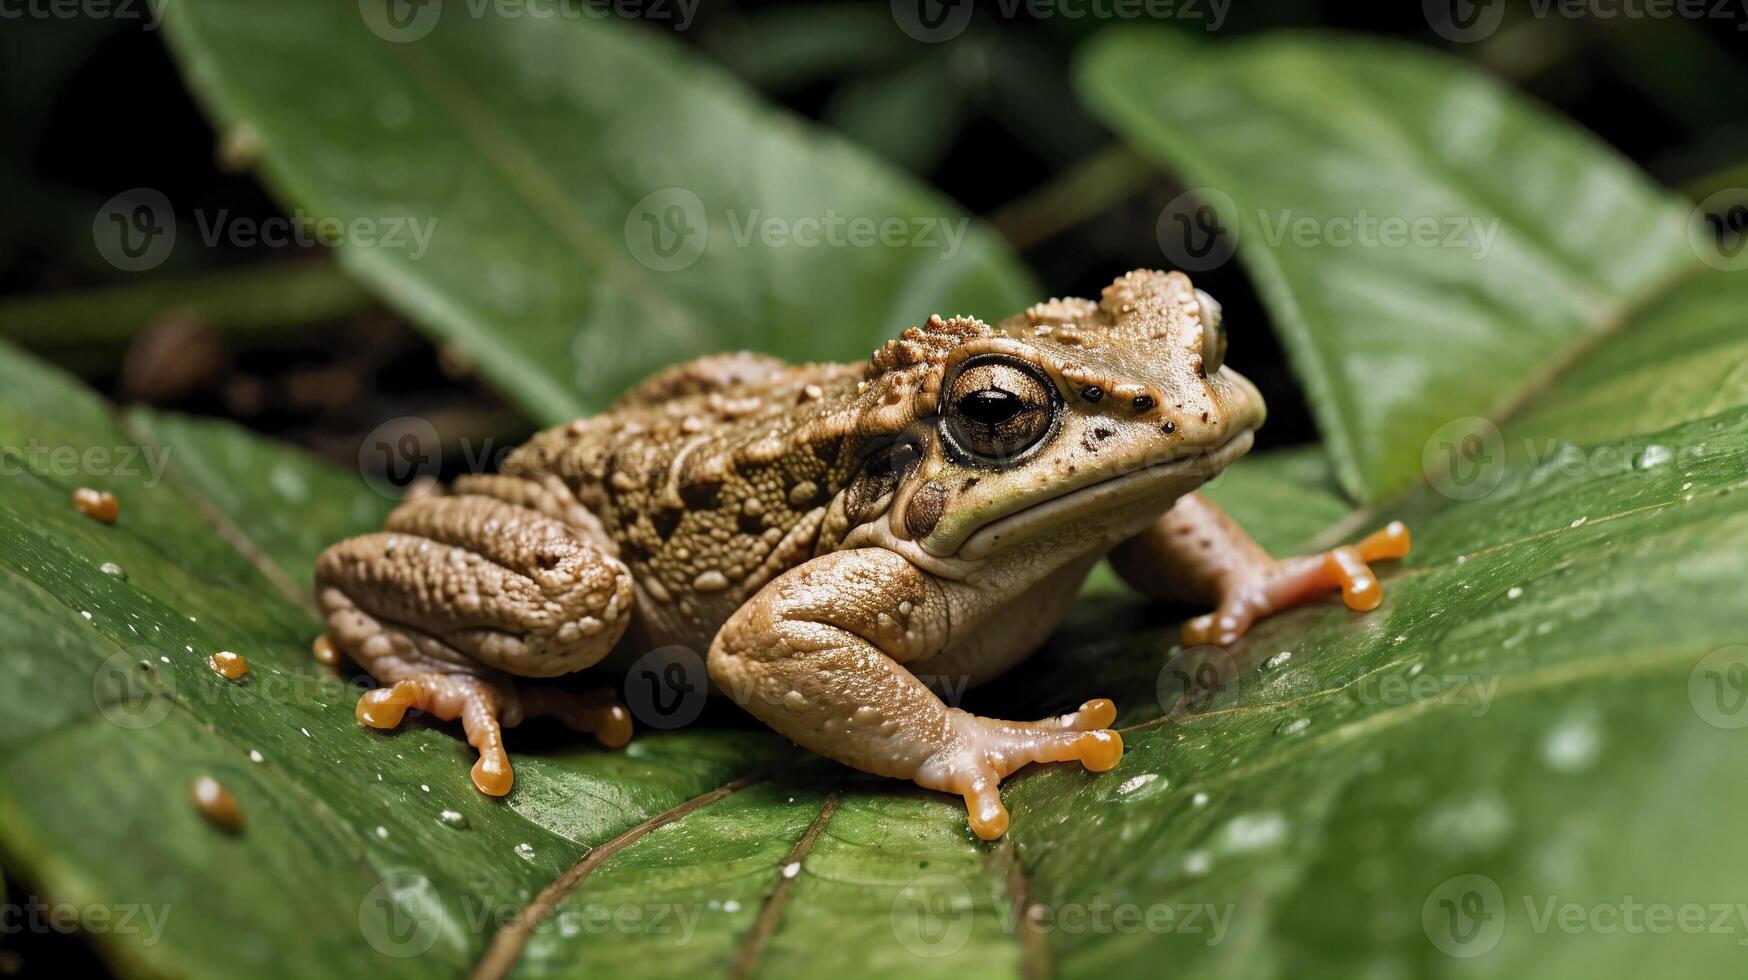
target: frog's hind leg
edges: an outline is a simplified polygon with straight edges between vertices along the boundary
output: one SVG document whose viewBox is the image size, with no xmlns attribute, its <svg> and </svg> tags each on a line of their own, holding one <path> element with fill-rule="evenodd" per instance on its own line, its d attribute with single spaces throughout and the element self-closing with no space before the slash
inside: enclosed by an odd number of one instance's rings
<svg viewBox="0 0 1748 980">
<path fill-rule="evenodd" d="M 578 696 L 553 687 L 533 695 L 534 712 L 526 708 L 515 677 L 554 677 L 587 667 L 605 657 L 628 625 L 633 603 L 630 573 L 566 507 L 564 498 L 532 481 L 506 477 L 472 477 L 458 482 L 459 495 L 422 498 L 405 503 L 389 516 L 384 531 L 342 541 L 324 552 L 317 565 L 317 588 L 331 642 L 388 688 L 365 695 L 358 708 L 360 720 L 377 727 L 393 727 L 409 707 L 446 719 L 460 718 L 482 757 L 474 778 L 481 791 L 502 796 L 512 782 L 498 727 L 516 725 L 526 713 L 550 714 L 611 744 L 625 743 L 630 719 L 597 692 Z"/>
<path fill-rule="evenodd" d="M 1183 601 L 1207 601 L 1217 606 L 1214 612 L 1189 620 L 1182 629 L 1184 643 L 1226 645 L 1237 641 L 1256 620 L 1339 590 L 1347 607 L 1362 612 L 1374 610 L 1383 602 L 1382 588 L 1369 563 L 1403 558 L 1410 551 L 1410 534 L 1404 525 L 1395 521 L 1354 544 L 1318 554 L 1274 559 L 1218 507 L 1197 492 L 1184 496 L 1158 521 L 1111 553 L 1112 564 L 1128 582 L 1149 595 Z"/>
<path fill-rule="evenodd" d="M 626 707 L 618 702 L 614 691 L 605 687 L 579 693 L 549 685 L 524 685 L 519 691 L 523 712 L 530 717 L 552 717 L 572 730 L 593 735 L 606 748 L 620 748 L 629 742 L 633 728 L 631 717 Z"/>
</svg>

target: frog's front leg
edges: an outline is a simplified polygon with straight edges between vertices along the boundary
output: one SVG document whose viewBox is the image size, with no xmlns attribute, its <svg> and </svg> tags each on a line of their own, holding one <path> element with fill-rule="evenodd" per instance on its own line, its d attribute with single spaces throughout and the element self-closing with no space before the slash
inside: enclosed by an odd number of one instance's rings
<svg viewBox="0 0 1748 980">
<path fill-rule="evenodd" d="M 1105 729 L 1116 712 L 1110 700 L 1089 701 L 1078 712 L 1038 722 L 1010 722 L 982 717 L 948 706 L 902 664 L 931 656 L 948 646 L 949 598 L 945 585 L 897 554 L 881 549 L 859 549 L 823 555 L 773 580 L 739 609 L 714 639 L 708 662 L 710 675 L 719 688 L 775 730 L 807 748 L 858 769 L 963 796 L 974 832 L 986 841 L 1003 835 L 1010 819 L 998 793 L 1000 780 L 1030 762 L 1079 761 L 1092 772 L 1112 768 L 1122 756 L 1121 737 Z"/>
<path fill-rule="evenodd" d="M 1339 589 L 1348 608 L 1368 612 L 1382 603 L 1382 590 L 1368 563 L 1404 557 L 1410 549 L 1410 534 L 1402 522 L 1393 522 L 1352 545 L 1313 555 L 1274 559 L 1226 514 L 1200 493 L 1189 493 L 1143 532 L 1125 542 L 1109 555 L 1114 568 L 1133 586 L 1148 595 L 1180 601 L 1214 603 L 1215 612 L 1187 621 L 1182 632 L 1184 643 L 1227 645 L 1241 637 L 1256 620 L 1306 602 Z"/>
<path fill-rule="evenodd" d="M 574 694 L 553 686 L 520 682 L 517 677 L 553 677 L 591 665 L 608 653 L 629 622 L 634 597 L 628 570 L 591 540 L 590 527 L 563 490 L 512 477 L 470 477 L 456 482 L 457 495 L 419 498 L 403 504 L 388 517 L 382 532 L 351 538 L 326 550 L 317 563 L 317 590 L 330 640 L 385 686 L 362 695 L 357 708 L 359 721 L 376 728 L 394 728 L 411 707 L 448 721 L 459 718 L 479 757 L 472 776 L 481 792 L 502 796 L 514 780 L 500 731 L 529 715 L 550 715 L 615 747 L 630 738 L 630 716 L 605 693 Z"/>
</svg>

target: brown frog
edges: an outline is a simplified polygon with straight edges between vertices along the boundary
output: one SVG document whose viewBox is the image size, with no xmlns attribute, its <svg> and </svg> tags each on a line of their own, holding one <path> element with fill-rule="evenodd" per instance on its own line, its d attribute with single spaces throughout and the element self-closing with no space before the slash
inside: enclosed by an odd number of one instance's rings
<svg viewBox="0 0 1748 980">
<path fill-rule="evenodd" d="M 360 699 L 357 716 L 372 727 L 394 728 L 409 707 L 461 722 L 480 756 L 472 775 L 481 792 L 505 795 L 513 782 L 499 727 L 549 714 L 613 747 L 630 738 L 630 717 L 608 692 L 576 694 L 542 681 L 595 665 L 613 651 L 679 644 L 704 651 L 713 685 L 784 736 L 850 766 L 963 796 L 977 836 L 999 838 L 1009 824 L 998 782 L 1029 762 L 1077 761 L 1093 772 L 1115 767 L 1123 751 L 1111 700 L 1097 699 L 1064 716 L 1023 723 L 976 716 L 945 704 L 917 675 L 979 683 L 1010 669 L 1042 644 L 1100 558 L 1145 594 L 1214 605 L 1216 611 L 1184 625 L 1186 643 L 1232 643 L 1258 618 L 1338 589 L 1352 609 L 1375 609 L 1382 593 L 1366 562 L 1405 555 L 1409 536 L 1399 524 L 1329 553 L 1276 561 L 1195 489 L 1247 451 L 1265 412 L 1258 390 L 1223 363 L 1226 343 L 1219 305 L 1181 274 L 1137 270 L 1106 287 L 1100 300 L 1053 299 L 993 326 L 972 318 L 933 318 L 880 348 L 866 365 L 792 365 L 751 353 L 709 357 L 652 376 L 603 414 L 539 434 L 509 457 L 500 474 L 459 478 L 447 494 L 406 501 L 379 532 L 339 542 L 320 557 L 316 580 L 331 642 L 385 685 Z"/>
</svg>

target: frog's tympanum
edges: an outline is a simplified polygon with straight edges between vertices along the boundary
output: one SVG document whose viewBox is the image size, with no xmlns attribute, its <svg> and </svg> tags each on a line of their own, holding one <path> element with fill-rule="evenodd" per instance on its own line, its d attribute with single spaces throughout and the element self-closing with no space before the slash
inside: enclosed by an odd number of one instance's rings
<svg viewBox="0 0 1748 980">
<path fill-rule="evenodd" d="M 1329 553 L 1276 561 L 1195 489 L 1247 451 L 1265 410 L 1256 388 L 1224 363 L 1227 345 L 1219 305 L 1181 274 L 1137 270 L 1106 287 L 1100 300 L 1053 299 L 992 326 L 972 317 L 932 318 L 879 348 L 866 364 L 790 365 L 755 353 L 713 356 L 653 375 L 603 414 L 539 434 L 509 457 L 499 474 L 461 477 L 446 492 L 403 502 L 381 532 L 342 541 L 321 556 L 316 579 L 330 640 L 385 685 L 360 699 L 357 717 L 375 728 L 394 727 L 409 707 L 461 722 L 479 757 L 472 776 L 481 792 L 502 796 L 513 782 L 499 727 L 547 714 L 614 747 L 630 738 L 630 717 L 608 692 L 577 694 L 550 681 L 609 656 L 680 644 L 704 652 L 713 686 L 790 740 L 853 767 L 963 796 L 976 835 L 996 839 L 1009 824 L 998 782 L 1027 763 L 1077 761 L 1093 772 L 1113 768 L 1123 752 L 1112 701 L 1098 698 L 1061 717 L 1021 722 L 978 716 L 947 705 L 917 675 L 975 684 L 1012 669 L 1045 641 L 1094 564 L 1104 558 L 1144 594 L 1213 606 L 1183 628 L 1186 643 L 1231 644 L 1258 618 L 1338 589 L 1351 609 L 1372 610 L 1382 597 L 1367 561 L 1403 556 L 1409 539 L 1399 524 Z"/>
</svg>

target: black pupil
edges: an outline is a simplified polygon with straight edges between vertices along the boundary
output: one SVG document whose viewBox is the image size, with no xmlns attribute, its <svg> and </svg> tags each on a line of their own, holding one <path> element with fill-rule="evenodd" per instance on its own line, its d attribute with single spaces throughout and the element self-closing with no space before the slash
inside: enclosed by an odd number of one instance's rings
<svg viewBox="0 0 1748 980">
<path fill-rule="evenodd" d="M 1008 421 L 1025 409 L 1025 405 L 1019 397 L 1005 390 L 992 388 L 976 391 L 963 397 L 959 405 L 961 415 L 968 420 L 981 425 L 993 427 Z"/>
</svg>

